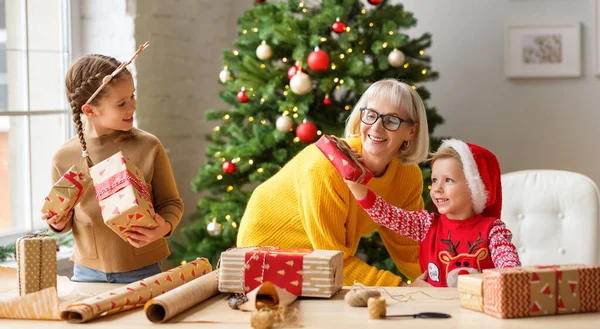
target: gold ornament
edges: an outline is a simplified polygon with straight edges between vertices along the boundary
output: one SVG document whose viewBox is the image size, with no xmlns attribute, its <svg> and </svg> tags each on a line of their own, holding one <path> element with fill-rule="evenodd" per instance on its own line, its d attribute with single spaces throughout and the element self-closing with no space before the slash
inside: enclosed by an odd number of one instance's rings
<svg viewBox="0 0 600 329">
<path fill-rule="evenodd" d="M 303 95 L 307 94 L 312 91 L 312 81 L 309 75 L 305 73 L 300 70 L 295 74 L 290 81 L 290 88 L 295 94 L 299 95 Z"/>
<path fill-rule="evenodd" d="M 388 58 L 388 63 L 393 67 L 399 67 L 403 65 L 405 61 L 405 56 L 403 52 L 397 49 L 394 49 L 389 53 Z"/>
<path fill-rule="evenodd" d="M 261 44 L 257 47 L 256 51 L 256 55 L 258 59 L 263 60 L 268 60 L 272 55 L 272 50 L 270 46 L 263 40 Z"/>
</svg>

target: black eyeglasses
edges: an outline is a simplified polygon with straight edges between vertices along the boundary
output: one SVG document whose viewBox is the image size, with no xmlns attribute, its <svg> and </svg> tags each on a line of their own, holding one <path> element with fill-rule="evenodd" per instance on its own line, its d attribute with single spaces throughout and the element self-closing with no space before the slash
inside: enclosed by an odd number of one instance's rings
<svg viewBox="0 0 600 329">
<path fill-rule="evenodd" d="M 395 115 L 387 114 L 380 114 L 372 109 L 364 108 L 360 108 L 361 116 L 361 121 L 368 125 L 374 125 L 380 117 L 382 119 L 382 123 L 384 128 L 390 131 L 394 131 L 398 130 L 403 122 L 410 124 L 412 124 L 415 122 L 411 120 L 406 120 L 399 117 Z"/>
</svg>

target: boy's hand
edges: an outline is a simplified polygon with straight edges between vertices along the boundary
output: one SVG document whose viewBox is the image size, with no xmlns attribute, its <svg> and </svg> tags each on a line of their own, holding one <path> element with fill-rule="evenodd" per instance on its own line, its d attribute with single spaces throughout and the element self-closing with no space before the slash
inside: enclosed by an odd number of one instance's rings
<svg viewBox="0 0 600 329">
<path fill-rule="evenodd" d="M 362 184 L 347 180 L 344 179 L 344 181 L 348 186 L 350 190 L 353 194 L 357 200 L 361 200 L 365 198 L 367 195 L 368 190 L 366 186 Z"/>
<path fill-rule="evenodd" d="M 43 221 L 44 220 L 52 227 L 56 230 L 58 231 L 62 231 L 66 226 L 70 219 L 72 218 L 73 214 L 73 210 L 72 210 L 66 215 L 59 219 L 57 215 L 52 216 L 50 213 L 43 213 L 41 217 Z"/>
<path fill-rule="evenodd" d="M 132 226 L 133 231 L 129 231 L 124 233 L 127 238 L 128 242 L 136 248 L 140 248 L 145 246 L 161 238 L 162 238 L 170 232 L 171 232 L 172 228 L 171 224 L 163 219 L 157 212 L 154 217 L 158 225 L 158 226 L 152 229 L 141 227 Z"/>
<path fill-rule="evenodd" d="M 423 273 L 410 284 L 409 286 L 414 287 L 433 287 L 432 285 L 427 282 L 426 281 L 426 280 L 428 276 L 428 272 L 426 271 Z"/>
</svg>

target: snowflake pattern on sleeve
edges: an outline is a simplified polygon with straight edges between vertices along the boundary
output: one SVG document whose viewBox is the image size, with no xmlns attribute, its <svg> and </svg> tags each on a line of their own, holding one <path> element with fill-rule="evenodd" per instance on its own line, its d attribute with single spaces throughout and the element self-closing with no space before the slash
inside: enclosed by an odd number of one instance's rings
<svg viewBox="0 0 600 329">
<path fill-rule="evenodd" d="M 520 267 L 521 266 L 518 254 L 517 253 L 516 248 L 512 242 L 512 233 L 500 219 L 497 219 L 493 224 L 489 234 L 489 246 L 492 259 L 495 267 L 498 268 Z"/>
<path fill-rule="evenodd" d="M 370 208 L 363 208 L 375 222 L 393 231 L 416 241 L 420 242 L 424 240 L 431 226 L 433 219 L 433 214 L 429 214 L 426 210 L 418 211 L 407 211 L 391 205 L 373 192 L 369 191 L 367 198 L 371 198 L 376 197 Z M 359 202 L 362 207 L 364 203 Z"/>
</svg>

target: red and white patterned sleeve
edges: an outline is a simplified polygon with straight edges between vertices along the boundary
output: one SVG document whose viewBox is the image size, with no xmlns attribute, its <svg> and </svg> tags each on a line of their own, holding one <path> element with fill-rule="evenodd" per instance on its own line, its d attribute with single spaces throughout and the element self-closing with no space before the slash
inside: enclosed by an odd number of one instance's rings
<svg viewBox="0 0 600 329">
<path fill-rule="evenodd" d="M 433 216 L 425 210 L 419 211 L 406 211 L 398 207 L 392 206 L 378 195 L 369 189 L 366 197 L 361 200 L 356 200 L 359 204 L 369 215 L 375 222 L 393 231 L 416 241 L 420 242 L 424 240 L 432 224 Z"/>
<path fill-rule="evenodd" d="M 492 225 L 489 235 L 489 244 L 492 260 L 496 268 L 502 268 L 519 267 L 521 266 L 518 254 L 515 246 L 512 242 L 512 233 L 500 219 L 497 219 Z"/>
</svg>

